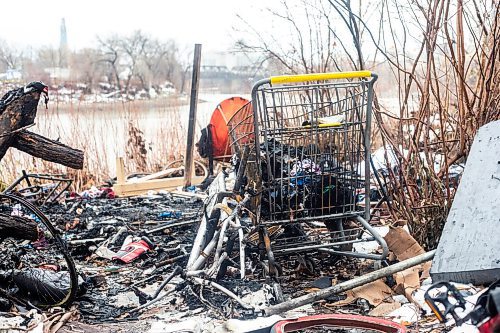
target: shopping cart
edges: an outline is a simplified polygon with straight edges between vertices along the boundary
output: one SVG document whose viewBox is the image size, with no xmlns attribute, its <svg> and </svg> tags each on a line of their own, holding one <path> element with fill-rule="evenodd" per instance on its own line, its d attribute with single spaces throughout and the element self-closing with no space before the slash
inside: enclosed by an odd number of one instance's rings
<svg viewBox="0 0 500 333">
<path fill-rule="evenodd" d="M 312 251 L 380 260 L 386 257 L 388 250 L 385 241 L 370 225 L 370 142 L 373 87 L 378 75 L 367 71 L 276 76 L 258 81 L 252 89 L 252 101 L 237 112 L 229 122 L 229 130 L 233 151 L 245 166 L 246 189 L 255 195 L 253 203 L 254 223 L 259 232 L 260 244 L 264 244 L 270 264 L 274 266 L 274 257 Z M 353 243 L 377 241 L 382 249 L 382 254 L 370 254 L 353 251 Z"/>
</svg>

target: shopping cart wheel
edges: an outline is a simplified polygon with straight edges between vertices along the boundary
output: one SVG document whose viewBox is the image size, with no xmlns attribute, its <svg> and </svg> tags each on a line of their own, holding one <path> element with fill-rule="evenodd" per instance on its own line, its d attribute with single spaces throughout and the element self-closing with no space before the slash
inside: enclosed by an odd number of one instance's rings
<svg viewBox="0 0 500 333">
<path fill-rule="evenodd" d="M 346 219 L 336 219 L 334 220 L 326 221 L 325 224 L 327 228 L 330 232 L 332 237 L 335 241 L 341 242 L 349 239 L 350 221 Z M 353 242 L 348 244 L 343 244 L 336 247 L 338 251 L 348 252 L 352 252 L 353 248 Z"/>
<path fill-rule="evenodd" d="M 306 255 L 300 255 L 300 253 L 297 257 L 298 266 L 296 267 L 297 272 L 302 273 L 308 275 L 315 275 L 316 271 L 317 271 L 317 267 L 313 259 Z"/>
<path fill-rule="evenodd" d="M 261 269 L 261 278 L 267 280 L 276 279 L 279 277 L 283 275 L 283 270 L 281 266 L 277 263 L 274 264 L 274 269 L 271 271 L 269 263 L 266 261 L 259 261 L 258 265 L 256 267 L 257 269 Z"/>
</svg>

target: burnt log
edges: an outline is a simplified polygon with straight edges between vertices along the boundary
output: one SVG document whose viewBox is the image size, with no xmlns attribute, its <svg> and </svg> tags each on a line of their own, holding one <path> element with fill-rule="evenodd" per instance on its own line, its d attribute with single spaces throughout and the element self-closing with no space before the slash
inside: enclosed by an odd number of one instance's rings
<svg viewBox="0 0 500 333">
<path fill-rule="evenodd" d="M 36 222 L 32 220 L 19 216 L 15 216 L 0 214 L 0 239 L 10 237 L 17 239 L 21 239 L 34 241 L 38 239 L 38 230 Z"/>
<path fill-rule="evenodd" d="M 35 118 L 39 101 L 43 94 L 46 105 L 48 101 L 48 90 L 47 86 L 40 82 L 33 82 L 23 87 L 11 90 L 0 99 L 0 160 L 2 159 L 9 148 L 12 147 L 36 157 L 76 169 L 83 169 L 83 163 L 84 155 L 81 150 L 75 149 L 61 143 L 27 131 L 25 129 L 34 123 Z"/>
<path fill-rule="evenodd" d="M 36 91 L 32 91 L 13 101 L 0 113 L 0 160 L 2 159 L 10 146 L 16 134 L 15 131 L 26 126 L 33 124 L 36 116 L 37 107 L 40 97 L 40 92 Z"/>
<path fill-rule="evenodd" d="M 22 131 L 17 133 L 11 145 L 12 147 L 29 154 L 47 161 L 53 162 L 75 169 L 83 169 L 84 153 L 80 150 L 72 148 L 57 141 L 51 140 L 40 135 L 27 131 Z"/>
</svg>

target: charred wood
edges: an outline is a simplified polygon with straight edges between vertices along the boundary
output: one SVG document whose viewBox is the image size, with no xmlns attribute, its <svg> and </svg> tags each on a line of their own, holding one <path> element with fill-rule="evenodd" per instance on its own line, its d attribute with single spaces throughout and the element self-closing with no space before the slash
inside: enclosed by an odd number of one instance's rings
<svg viewBox="0 0 500 333">
<path fill-rule="evenodd" d="M 17 239 L 34 240 L 38 240 L 38 230 L 36 222 L 32 220 L 19 216 L 15 216 L 0 214 L 0 239 L 10 237 Z"/>
<path fill-rule="evenodd" d="M 40 92 L 36 91 L 33 91 L 15 100 L 4 109 L 0 114 L 0 160 L 1 160 L 10 146 L 16 134 L 13 132 L 25 126 L 33 124 L 36 116 L 37 107 L 40 97 Z"/>
<path fill-rule="evenodd" d="M 27 131 L 21 131 L 15 136 L 11 146 L 19 150 L 44 160 L 56 163 L 75 169 L 83 169 L 84 154 L 82 150 L 75 149 L 57 141 L 51 140 L 40 135 Z"/>
</svg>

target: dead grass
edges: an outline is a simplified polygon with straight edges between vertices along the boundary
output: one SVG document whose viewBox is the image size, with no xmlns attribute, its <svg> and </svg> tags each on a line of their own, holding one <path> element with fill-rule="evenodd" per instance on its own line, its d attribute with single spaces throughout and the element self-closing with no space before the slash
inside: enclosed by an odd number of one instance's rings
<svg viewBox="0 0 500 333">
<path fill-rule="evenodd" d="M 85 159 L 83 170 L 74 170 L 35 158 L 11 148 L 0 163 L 0 180 L 5 183 L 13 181 L 23 170 L 40 173 L 63 173 L 74 179 L 74 191 L 101 183 L 115 176 L 115 156 L 124 156 L 128 172 L 154 172 L 162 169 L 170 162 L 183 157 L 185 151 L 186 133 L 182 119 L 182 113 L 185 103 L 176 98 L 160 99 L 160 100 L 87 104 L 79 103 L 68 104 L 50 103 L 47 111 L 40 104 L 35 126 L 31 130 L 52 139 L 57 139 L 66 144 L 84 151 Z"/>
</svg>

